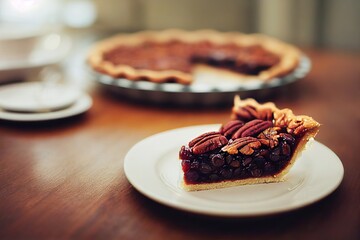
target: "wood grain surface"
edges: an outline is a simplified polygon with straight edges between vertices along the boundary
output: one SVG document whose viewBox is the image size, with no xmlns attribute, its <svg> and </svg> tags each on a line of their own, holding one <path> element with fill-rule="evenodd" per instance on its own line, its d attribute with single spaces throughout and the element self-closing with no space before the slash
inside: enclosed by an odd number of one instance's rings
<svg viewBox="0 0 360 240">
<path fill-rule="evenodd" d="M 274 90 L 272 95 L 260 101 L 273 101 L 281 108 L 288 107 L 293 109 L 295 113 L 310 115 L 323 125 L 316 139 L 332 149 L 341 159 L 345 169 L 345 176 L 339 188 L 329 196 L 314 204 L 291 212 L 258 218 L 223 218 L 198 215 L 172 209 L 152 201 L 136 191 L 125 178 L 123 167 L 124 156 L 131 146 L 146 137 L 166 130 L 198 124 L 221 123 L 227 121 L 231 106 L 192 108 L 150 105 L 133 102 L 113 96 L 90 84 L 89 90 L 95 104 L 87 113 L 66 119 L 35 123 L 19 123 L 0 120 L 0 239 L 359 239 L 360 161 L 359 143 L 360 93 L 360 54 L 310 49 L 305 51 L 313 62 L 312 70 L 306 78 L 288 86 Z"/>
</svg>

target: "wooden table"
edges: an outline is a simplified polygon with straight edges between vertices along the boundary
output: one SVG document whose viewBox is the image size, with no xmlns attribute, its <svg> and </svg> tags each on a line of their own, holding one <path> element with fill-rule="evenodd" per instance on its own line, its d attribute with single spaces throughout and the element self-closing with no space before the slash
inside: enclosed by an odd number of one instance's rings
<svg viewBox="0 0 360 240">
<path fill-rule="evenodd" d="M 95 103 L 90 111 L 83 115 L 61 120 L 37 123 L 20 123 L 0 121 L 0 239 L 203 239 L 290 239 L 359 239 L 360 161 L 359 157 L 360 79 L 360 58 L 359 54 L 318 50 L 306 50 L 313 62 L 312 72 L 304 79 L 274 92 L 267 100 L 274 101 L 280 108 L 287 107 L 292 108 L 295 113 L 306 113 L 323 124 L 317 139 L 335 152 L 343 162 L 345 174 L 342 184 L 333 194 L 312 205 L 287 213 L 257 218 L 238 218 L 232 219 L 202 216 L 176 210 L 157 203 L 145 197 L 134 189 L 126 179 L 123 168 L 124 156 L 130 147 L 142 139 L 156 133 L 171 129 L 198 124 L 223 123 L 228 119 L 231 106 L 212 108 L 180 108 L 143 105 L 115 98 L 95 88 L 89 89 Z"/>
</svg>

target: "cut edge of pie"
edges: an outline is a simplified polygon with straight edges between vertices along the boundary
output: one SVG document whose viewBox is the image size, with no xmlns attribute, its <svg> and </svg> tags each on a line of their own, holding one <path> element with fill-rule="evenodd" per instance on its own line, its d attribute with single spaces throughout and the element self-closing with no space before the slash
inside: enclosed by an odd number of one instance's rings
<svg viewBox="0 0 360 240">
<path fill-rule="evenodd" d="M 285 75 L 294 70 L 298 64 L 300 59 L 300 51 L 294 46 L 268 36 L 260 34 L 245 34 L 234 32 L 220 32 L 213 30 L 206 30 L 188 31 L 176 29 L 170 29 L 161 31 L 145 31 L 129 34 L 120 34 L 98 42 L 91 50 L 88 58 L 88 62 L 93 69 L 116 78 L 120 77 L 124 77 L 129 80 L 141 80 L 145 79 L 157 83 L 167 82 L 171 80 L 184 85 L 191 84 L 193 80 L 193 74 L 174 69 L 161 70 L 139 69 L 133 67 L 129 65 L 117 65 L 104 59 L 103 54 L 119 46 L 138 46 L 147 41 L 161 43 L 165 43 L 174 40 L 189 43 L 196 43 L 202 41 L 207 41 L 215 45 L 227 44 L 228 43 L 245 47 L 258 45 L 264 48 L 265 50 L 278 56 L 280 60 L 277 64 L 261 72 L 257 75 L 248 75 L 229 70 L 226 70 L 207 65 L 205 68 L 201 68 L 202 71 L 210 70 L 214 71 L 218 71 L 222 74 L 229 74 L 237 76 L 241 79 L 258 79 L 266 81 L 275 77 L 280 77 Z M 195 63 L 193 71 L 197 69 Z M 200 66 L 205 64 L 196 64 Z"/>
<path fill-rule="evenodd" d="M 239 96 L 236 96 L 235 99 L 231 117 L 233 119 L 237 119 L 236 113 L 238 109 L 246 106 L 250 106 L 260 112 L 265 109 L 271 109 L 273 116 L 273 127 L 279 127 L 286 128 L 288 133 L 299 134 L 296 145 L 294 148 L 287 165 L 276 174 L 270 176 L 258 177 L 251 177 L 243 179 L 225 179 L 215 182 L 187 183 L 185 180 L 185 174 L 183 171 L 183 175 L 181 185 L 184 190 L 189 191 L 207 190 L 214 189 L 231 187 L 251 184 L 270 183 L 281 182 L 285 180 L 285 177 L 301 154 L 311 142 L 318 132 L 319 130 L 320 124 L 311 117 L 304 115 L 294 115 L 291 109 L 279 109 L 272 103 L 259 104 L 256 100 L 252 99 L 240 100 Z"/>
</svg>

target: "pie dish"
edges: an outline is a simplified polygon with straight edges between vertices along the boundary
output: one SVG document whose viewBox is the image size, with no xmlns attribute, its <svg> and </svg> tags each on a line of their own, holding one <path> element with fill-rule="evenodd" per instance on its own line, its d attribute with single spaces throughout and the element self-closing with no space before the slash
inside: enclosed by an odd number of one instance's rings
<svg viewBox="0 0 360 240">
<path fill-rule="evenodd" d="M 211 30 L 185 31 L 172 29 L 161 31 L 146 31 L 130 34 L 121 34 L 99 42 L 91 49 L 88 60 L 91 67 L 98 72 L 106 74 L 116 78 L 125 78 L 129 80 L 145 80 L 157 83 L 174 82 L 186 85 L 193 83 L 195 73 L 200 72 L 214 72 L 233 76 L 240 79 L 260 79 L 266 81 L 273 78 L 283 76 L 291 72 L 297 67 L 301 55 L 299 50 L 294 46 L 264 35 L 256 34 L 244 34 L 232 32 L 224 33 Z"/>
<path fill-rule="evenodd" d="M 296 161 L 310 139 L 314 138 L 319 130 L 320 124 L 310 117 L 303 115 L 294 115 L 291 109 L 279 109 L 272 103 L 260 104 L 253 99 L 242 100 L 236 95 L 230 121 L 222 125 L 218 131 L 207 132 L 191 140 L 187 145 L 183 145 L 179 152 L 183 174 L 182 187 L 189 191 L 213 189 L 249 184 L 278 182 L 283 181 L 285 176 Z"/>
</svg>

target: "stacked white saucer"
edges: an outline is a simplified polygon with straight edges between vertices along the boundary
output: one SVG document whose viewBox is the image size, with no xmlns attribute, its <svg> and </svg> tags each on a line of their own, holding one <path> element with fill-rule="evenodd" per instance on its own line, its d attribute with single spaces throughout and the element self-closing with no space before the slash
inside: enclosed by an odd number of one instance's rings
<svg viewBox="0 0 360 240">
<path fill-rule="evenodd" d="M 24 83 L 9 84 L 0 86 L 0 119 L 16 121 L 42 121 L 63 118 L 77 115 L 86 111 L 92 106 L 92 99 L 88 94 L 68 85 L 58 83 L 46 84 L 42 82 L 22 82 Z"/>
</svg>

